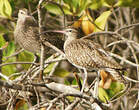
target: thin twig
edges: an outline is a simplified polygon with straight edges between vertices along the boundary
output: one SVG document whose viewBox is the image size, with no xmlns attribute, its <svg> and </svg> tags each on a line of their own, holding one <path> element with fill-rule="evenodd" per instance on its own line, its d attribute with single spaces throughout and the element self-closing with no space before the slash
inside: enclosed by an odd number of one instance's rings
<svg viewBox="0 0 139 110">
<path fill-rule="evenodd" d="M 79 97 L 77 100 L 76 100 L 65 109 L 66 110 L 72 110 L 77 106 L 80 101 Z"/>
<path fill-rule="evenodd" d="M 120 41 L 116 41 L 111 43 L 106 46 L 109 47 L 116 44 L 120 43 L 124 43 L 128 42 L 125 40 L 118 40 Z M 127 41 L 130 43 L 133 43 L 134 45 L 134 41 L 130 40 L 132 41 Z"/>
<path fill-rule="evenodd" d="M 114 57 L 124 61 L 124 62 L 136 67 L 139 67 L 139 65 L 132 62 L 116 54 L 112 53 L 109 52 L 110 55 Z"/>
<path fill-rule="evenodd" d="M 116 19 L 117 27 L 119 27 L 119 23 L 120 25 L 119 20 L 113 7 L 112 6 L 112 11 L 115 18 Z"/>
<path fill-rule="evenodd" d="M 0 76 L 10 83 L 10 84 L 14 83 L 9 79 L 10 78 L 0 72 Z"/>
<path fill-rule="evenodd" d="M 127 26 L 121 27 L 114 32 L 118 32 L 122 30 L 134 27 L 139 26 L 139 23 L 134 23 L 136 24 L 132 24 Z"/>
<path fill-rule="evenodd" d="M 49 74 L 50 77 L 53 76 L 53 72 L 54 73 L 56 68 L 59 64 L 59 62 L 56 62 L 53 67 L 50 73 Z M 58 58 L 62 58 L 62 54 L 61 56 Z"/>
<path fill-rule="evenodd" d="M 5 61 L 8 60 L 10 58 L 15 56 L 24 51 L 24 49 L 22 49 L 18 51 L 9 56 L 3 58 L 5 58 L 4 62 Z"/>
<path fill-rule="evenodd" d="M 40 41 L 41 45 L 41 51 L 40 64 L 40 80 L 44 81 L 43 80 L 43 76 L 44 64 L 44 48 L 43 41 L 43 37 L 42 33 L 41 35 L 43 26 L 42 23 L 42 19 L 43 21 L 42 17 L 41 8 L 41 4 L 42 4 L 44 0 L 40 0 L 38 6 L 37 11 L 38 9 L 38 19 L 39 29 L 39 33 L 40 37 L 39 35 L 41 42 Z"/>
</svg>

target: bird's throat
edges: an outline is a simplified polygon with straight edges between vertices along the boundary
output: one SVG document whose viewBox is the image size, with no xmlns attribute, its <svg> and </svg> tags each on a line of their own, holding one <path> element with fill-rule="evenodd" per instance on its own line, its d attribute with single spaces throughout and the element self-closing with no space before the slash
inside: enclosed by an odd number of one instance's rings
<svg viewBox="0 0 139 110">
<path fill-rule="evenodd" d="M 69 44 L 76 39 L 75 37 L 71 37 L 71 36 L 67 38 L 64 44 L 64 49 L 65 49 L 67 45 L 68 47 L 68 43 Z"/>
</svg>

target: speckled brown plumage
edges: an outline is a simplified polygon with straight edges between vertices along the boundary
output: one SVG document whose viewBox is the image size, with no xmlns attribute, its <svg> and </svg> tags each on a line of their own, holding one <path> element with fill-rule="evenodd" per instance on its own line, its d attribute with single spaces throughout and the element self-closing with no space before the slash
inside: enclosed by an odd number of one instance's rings
<svg viewBox="0 0 139 110">
<path fill-rule="evenodd" d="M 34 18 L 34 17 L 29 15 L 27 10 L 25 9 L 23 10 L 19 10 L 17 24 L 14 32 L 14 36 L 16 41 L 20 46 L 26 50 L 31 52 L 34 53 L 39 53 L 41 48 L 40 43 L 40 39 L 39 35 L 38 26 Z M 62 39 L 54 35 L 51 35 L 51 36 L 47 34 L 47 36 L 46 34 L 43 41 L 47 41 L 54 45 L 60 49 L 62 49 L 64 42 L 63 40 L 62 42 Z M 46 52 L 47 54 L 51 54 L 55 51 L 47 47 L 45 47 Z"/>
<path fill-rule="evenodd" d="M 77 39 L 77 34 L 76 30 L 72 29 L 67 29 L 66 28 L 65 33 L 68 37 L 66 41 L 65 42 L 64 46 L 64 50 L 66 57 L 69 61 L 70 62 L 75 66 L 81 69 L 85 69 L 84 68 L 88 70 L 96 70 L 103 69 L 109 72 L 110 72 L 115 79 L 120 81 L 123 82 L 125 81 L 121 76 L 116 70 L 121 70 L 123 69 L 121 65 L 116 62 L 113 58 L 108 55 L 107 51 L 102 48 L 98 43 L 91 41 L 93 40 L 85 39 Z"/>
</svg>

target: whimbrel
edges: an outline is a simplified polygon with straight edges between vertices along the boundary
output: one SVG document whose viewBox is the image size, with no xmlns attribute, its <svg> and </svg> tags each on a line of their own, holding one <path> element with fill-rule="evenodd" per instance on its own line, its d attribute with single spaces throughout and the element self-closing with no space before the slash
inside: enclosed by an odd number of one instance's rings
<svg viewBox="0 0 139 110">
<path fill-rule="evenodd" d="M 69 62 L 79 69 L 83 69 L 85 74 L 85 77 L 83 82 L 83 86 L 81 91 L 82 93 L 84 88 L 87 80 L 87 70 L 91 71 L 94 70 L 99 71 L 97 70 L 103 69 L 108 72 L 117 80 L 121 82 L 125 82 L 125 81 L 121 75 L 118 72 L 123 70 L 123 67 L 119 64 L 111 57 L 109 56 L 108 52 L 101 47 L 102 46 L 97 43 L 92 41 L 93 40 L 85 39 L 78 39 L 78 32 L 77 30 L 72 28 L 69 28 L 62 31 L 57 31 L 55 32 L 60 32 L 66 35 L 67 37 L 67 39 L 64 44 L 64 49 L 65 55 Z"/>
<path fill-rule="evenodd" d="M 33 16 L 29 15 L 28 11 L 26 10 L 28 9 L 22 9 L 24 10 L 19 10 L 17 24 L 14 32 L 14 36 L 16 41 L 21 47 L 30 52 L 35 53 L 40 53 L 41 47 L 40 39 L 39 35 L 39 31 L 37 23 Z M 63 48 L 64 41 L 58 37 L 54 35 L 45 35 L 44 40 L 45 41 L 47 41 L 58 48 L 61 49 Z M 51 54 L 55 52 L 55 51 L 50 48 L 45 46 L 45 50 L 47 54 Z"/>
</svg>

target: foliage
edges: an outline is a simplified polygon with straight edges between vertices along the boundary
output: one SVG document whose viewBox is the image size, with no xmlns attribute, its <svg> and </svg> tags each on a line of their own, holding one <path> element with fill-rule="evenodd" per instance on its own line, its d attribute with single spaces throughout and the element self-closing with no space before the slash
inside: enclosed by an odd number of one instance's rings
<svg viewBox="0 0 139 110">
<path fill-rule="evenodd" d="M 0 0 L 0 14 L 4 17 L 11 18 L 12 13 L 12 9 L 10 4 L 8 0 Z"/>
<path fill-rule="evenodd" d="M 106 103 L 106 102 L 114 96 L 116 95 L 114 94 L 117 94 L 121 91 L 125 89 L 125 88 L 124 84 L 117 82 L 112 82 L 110 88 L 105 90 L 106 89 L 104 89 L 101 87 L 99 87 L 99 96 L 100 100 L 101 100 Z M 123 94 L 118 94 L 120 95 L 116 97 L 118 97 L 122 95 Z"/>
<path fill-rule="evenodd" d="M 58 27 L 63 27 L 63 14 L 66 20 L 66 26 L 71 25 L 76 28 L 82 30 L 82 35 L 86 35 L 90 34 L 94 32 L 111 31 L 115 31 L 125 26 L 125 25 L 129 25 L 135 23 L 136 19 L 138 18 L 138 14 L 139 2 L 138 0 L 55 0 L 51 1 L 42 3 L 42 9 L 43 15 L 47 19 L 43 18 L 43 24 L 46 24 L 46 26 L 49 30 L 49 26 L 53 27 L 54 29 Z M 14 31 L 16 23 L 17 18 L 18 10 L 22 8 L 26 8 L 32 13 L 36 20 L 38 20 L 37 14 L 35 11 L 37 10 L 38 0 L 0 0 L 0 52 L 2 49 L 2 57 L 0 60 L 3 64 L 17 62 L 33 62 L 34 58 L 34 54 L 25 50 L 15 55 L 14 54 L 19 51 L 21 47 L 15 42 L 14 37 Z M 92 38 L 106 47 L 111 43 L 115 43 L 107 50 L 109 50 L 116 54 L 119 54 L 124 59 L 119 59 L 121 64 L 125 64 L 124 61 L 126 58 L 128 63 L 125 65 L 129 67 L 128 76 L 132 73 L 132 77 L 136 77 L 136 67 L 131 64 L 137 65 L 139 56 L 137 55 L 138 51 L 138 33 L 136 29 L 134 30 L 127 29 L 126 31 L 120 31 L 119 33 L 123 39 L 112 39 L 112 37 L 107 37 L 107 38 L 102 35 L 98 37 Z M 52 63 L 48 64 L 44 71 L 44 75 L 45 79 L 54 69 L 54 76 L 64 79 L 63 81 L 56 79 L 56 82 L 61 82 L 66 85 L 75 86 L 77 87 L 78 84 L 74 77 L 70 73 L 73 73 L 74 70 L 73 66 L 70 65 L 68 69 L 62 66 L 61 65 L 62 60 L 56 68 L 55 65 L 57 63 Z M 125 85 L 119 82 L 112 81 L 110 88 L 106 89 L 99 87 L 99 99 L 103 102 L 107 103 L 113 96 L 121 91 L 125 88 Z M 4 66 L 0 66 L 0 73 L 1 73 L 8 77 L 17 73 L 21 73 L 17 78 L 21 78 L 24 76 L 21 72 L 25 72 L 29 70 L 31 65 L 29 64 L 8 64 Z M 30 104 L 32 100 L 24 97 L 21 95 L 19 95 L 22 100 L 17 101 L 16 97 L 15 100 L 12 98 L 15 102 L 21 102 L 21 106 L 16 105 L 15 109 L 28 109 L 28 105 L 27 101 L 30 100 Z M 30 72 L 30 74 L 21 84 L 25 85 L 36 82 L 39 83 L 37 78 L 31 79 L 35 72 Z M 74 101 L 75 97 L 67 96 L 68 100 L 70 103 Z M 10 97 L 12 93 L 14 91 L 10 91 L 10 94 L 6 95 Z M 57 93 L 49 93 L 52 94 L 57 94 L 53 97 L 58 97 Z M 130 43 L 124 42 L 126 41 L 130 41 Z M 91 77 L 91 81 L 95 78 Z M 4 90 L 5 95 L 9 91 L 5 92 Z M 37 103 L 38 102 L 33 100 L 33 102 Z M 50 99 L 54 98 L 50 96 Z M 127 100 L 131 100 L 128 97 Z M 36 97 L 37 92 L 34 96 Z M 131 102 L 135 102 L 134 98 L 133 101 Z M 130 45 L 131 41 L 133 43 Z M 49 59 L 49 57 L 46 59 L 45 60 Z M 118 97 L 123 94 L 120 94 Z M 37 65 L 35 69 L 38 67 Z M 33 93 L 31 95 L 29 94 L 30 97 Z M 135 10 L 136 8 L 137 12 Z M 134 16 L 131 15 L 134 14 Z M 70 76 L 69 78 L 70 74 L 72 78 Z"/>
</svg>

